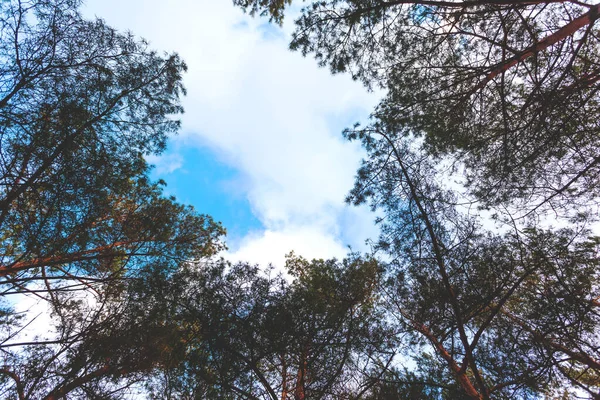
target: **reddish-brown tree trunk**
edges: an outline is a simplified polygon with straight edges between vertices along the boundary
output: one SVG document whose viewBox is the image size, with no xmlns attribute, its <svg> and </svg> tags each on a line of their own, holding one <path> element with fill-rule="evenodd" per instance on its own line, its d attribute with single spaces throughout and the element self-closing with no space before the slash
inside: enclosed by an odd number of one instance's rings
<svg viewBox="0 0 600 400">
<path fill-rule="evenodd" d="M 282 384 L 282 389 L 281 400 L 286 400 L 288 395 L 287 374 L 287 366 L 285 358 L 283 354 L 279 357 L 282 363 L 282 370 L 281 374 Z"/>
<path fill-rule="evenodd" d="M 307 376 L 308 363 L 307 362 L 308 353 L 308 349 L 306 346 L 301 355 L 299 364 L 298 369 L 296 385 L 295 392 L 295 400 L 305 400 L 306 396 L 305 387 Z"/>
<path fill-rule="evenodd" d="M 518 54 L 506 60 L 495 67 L 489 72 L 484 81 L 479 84 L 477 88 L 481 88 L 497 76 L 514 66 L 528 58 L 563 40 L 572 35 L 579 29 L 595 22 L 600 16 L 600 4 L 591 6 L 588 12 L 573 20 L 554 33 L 544 38 Z"/>
<path fill-rule="evenodd" d="M 18 262 L 5 266 L 0 266 L 0 278 L 21 271 L 38 267 L 57 265 L 79 261 L 105 257 L 111 257 L 120 255 L 120 253 L 105 253 L 109 250 L 137 243 L 141 241 L 121 241 L 109 245 L 101 246 L 92 249 L 65 255 L 52 256 L 39 258 L 27 261 Z"/>
</svg>

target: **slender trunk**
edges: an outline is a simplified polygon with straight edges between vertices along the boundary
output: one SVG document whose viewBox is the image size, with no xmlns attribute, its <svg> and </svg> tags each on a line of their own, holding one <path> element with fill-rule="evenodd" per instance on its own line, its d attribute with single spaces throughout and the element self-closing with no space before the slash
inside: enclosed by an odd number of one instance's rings
<svg viewBox="0 0 600 400">
<path fill-rule="evenodd" d="M 282 354 L 280 358 L 282 365 L 281 377 L 282 381 L 282 389 L 281 400 L 286 400 L 288 395 L 287 374 L 287 366 L 285 358 L 286 357 Z"/>
<path fill-rule="evenodd" d="M 467 395 L 469 397 L 474 400 L 480 400 L 485 398 L 476 388 L 467 375 L 465 370 L 461 368 L 453 357 L 442 344 L 437 339 L 426 325 L 413 321 L 413 326 L 428 339 L 441 356 L 447 363 L 450 369 L 455 376 L 458 382 Z"/>
<path fill-rule="evenodd" d="M 459 303 L 454 289 L 450 281 L 450 276 L 446 268 L 443 249 L 444 249 L 443 243 L 439 240 L 434 228 L 434 223 L 431 221 L 429 212 L 422 203 L 418 188 L 412 179 L 410 174 L 402 159 L 400 154 L 393 141 L 383 132 L 377 132 L 387 141 L 392 148 L 397 161 L 403 176 L 409 188 L 411 198 L 414 201 L 419 213 L 422 218 L 429 237 L 431 241 L 432 248 L 442 282 L 449 296 L 450 304 L 454 313 L 461 342 L 465 351 L 465 359 L 462 367 L 456 372 L 451 364 L 450 366 L 457 378 L 467 393 L 475 399 L 489 399 L 487 387 L 478 370 L 469 340 L 466 331 L 464 321 Z M 481 394 L 474 388 L 465 374 L 466 370 L 470 366 L 476 382 L 479 386 L 481 390 Z"/>
<path fill-rule="evenodd" d="M 295 400 L 305 400 L 306 396 L 305 389 L 307 374 L 308 365 L 307 362 L 308 352 L 308 348 L 306 345 L 302 352 L 299 363 L 297 377 L 295 393 Z"/>
</svg>

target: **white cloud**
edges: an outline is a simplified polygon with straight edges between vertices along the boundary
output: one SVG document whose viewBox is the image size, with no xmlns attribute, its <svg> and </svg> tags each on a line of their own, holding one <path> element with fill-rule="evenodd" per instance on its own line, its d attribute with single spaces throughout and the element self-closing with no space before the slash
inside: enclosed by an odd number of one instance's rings
<svg viewBox="0 0 600 400">
<path fill-rule="evenodd" d="M 233 261 L 250 261 L 264 266 L 271 264 L 281 271 L 285 263 L 285 255 L 292 251 L 296 254 L 308 259 L 317 258 L 342 258 L 349 250 L 329 233 L 321 231 L 317 228 L 309 226 L 291 226 L 276 230 L 268 229 L 259 233 L 251 234 L 244 238 L 237 251 L 226 253 L 227 258 Z"/>
<path fill-rule="evenodd" d="M 184 101 L 183 132 L 179 140 L 185 140 L 186 145 L 208 146 L 229 164 L 243 172 L 248 178 L 246 195 L 254 211 L 266 228 L 264 232 L 255 233 L 234 244 L 231 255 L 265 263 L 281 259 L 291 249 L 306 257 L 338 257 L 346 253 L 346 243 L 359 248 L 366 237 L 373 234 L 372 215 L 363 211 L 346 209 L 342 201 L 353 184 L 353 177 L 362 153 L 358 146 L 341 139 L 341 130 L 359 118 L 365 118 L 373 107 L 377 98 L 347 76 L 331 76 L 328 70 L 318 68 L 315 61 L 289 51 L 287 46 L 291 23 L 283 31 L 263 25 L 266 21 L 247 17 L 227 1 L 220 2 L 196 0 L 129 0 L 125 2 L 113 0 L 88 0 L 88 13 L 97 15 L 121 30 L 127 29 L 149 40 L 152 48 L 178 52 L 189 66 L 185 79 L 188 95 Z M 157 164 L 167 170 L 177 167 L 182 160 L 156 159 Z"/>
<path fill-rule="evenodd" d="M 183 157 L 179 154 L 168 154 L 166 155 L 151 155 L 145 156 L 147 162 L 155 167 L 154 172 L 159 175 L 166 175 L 174 172 L 179 169 L 183 166 Z"/>
</svg>

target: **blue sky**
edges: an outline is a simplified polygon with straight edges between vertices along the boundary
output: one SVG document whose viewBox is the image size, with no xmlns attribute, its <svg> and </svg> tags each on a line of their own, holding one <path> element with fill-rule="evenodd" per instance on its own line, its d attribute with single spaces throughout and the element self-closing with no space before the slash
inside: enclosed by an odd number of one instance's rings
<svg viewBox="0 0 600 400">
<path fill-rule="evenodd" d="M 182 131 L 170 140 L 168 150 L 162 155 L 148 160 L 157 166 L 152 176 L 167 181 L 167 193 L 222 222 L 228 231 L 226 256 L 232 259 L 281 265 L 285 254 L 292 250 L 306 257 L 341 257 L 347 253 L 348 245 L 362 250 L 365 239 L 376 235 L 372 214 L 365 208 L 348 207 L 342 202 L 352 184 L 362 153 L 358 146 L 341 138 L 341 130 L 359 120 L 365 120 L 379 97 L 346 76 L 331 76 L 328 70 L 317 67 L 316 62 L 288 50 L 289 36 L 294 26 L 290 17 L 282 28 L 268 24 L 264 19 L 250 18 L 234 7 L 229 0 L 126 0 L 87 0 L 83 10 L 85 15 L 101 17 L 118 30 L 128 30 L 150 42 L 150 47 L 163 52 L 178 52 L 190 67 L 183 80 L 189 94 L 182 100 L 186 111 L 182 118 Z"/>
<path fill-rule="evenodd" d="M 149 161 L 158 165 L 153 170 L 151 175 L 153 179 L 163 179 L 167 184 L 164 194 L 175 196 L 179 202 L 192 205 L 203 213 L 208 214 L 228 228 L 228 237 L 233 240 L 241 238 L 249 232 L 264 229 L 263 225 L 253 212 L 250 203 L 245 194 L 247 190 L 245 177 L 242 171 L 219 159 L 218 154 L 204 146 L 187 146 L 179 142 L 171 144 L 167 151 L 160 157 L 150 157 Z"/>
</svg>

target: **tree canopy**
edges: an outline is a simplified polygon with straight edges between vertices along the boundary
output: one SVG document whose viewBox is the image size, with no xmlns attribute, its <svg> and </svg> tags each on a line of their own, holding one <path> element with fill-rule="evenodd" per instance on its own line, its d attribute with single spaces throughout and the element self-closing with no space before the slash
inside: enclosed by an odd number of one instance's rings
<svg viewBox="0 0 600 400">
<path fill-rule="evenodd" d="M 145 396 L 149 398 L 340 399 L 519 399 L 587 397 L 600 398 L 599 241 L 589 222 L 597 220 L 599 104 L 600 61 L 598 21 L 600 5 L 585 1 L 437 1 L 329 0 L 304 2 L 290 46 L 337 73 L 347 72 L 370 88 L 381 87 L 386 93 L 367 123 L 347 129 L 343 135 L 362 144 L 367 152 L 347 201 L 379 209 L 380 238 L 372 242 L 373 254 L 350 254 L 343 260 L 309 260 L 290 254 L 284 275 L 246 262 L 232 263 L 214 257 L 223 248 L 221 224 L 163 194 L 164 182 L 152 182 L 144 156 L 161 153 L 168 137 L 178 131 L 185 65 L 176 54 L 157 54 L 143 41 L 108 27 L 103 21 L 82 19 L 79 0 L 0 1 L 0 396 L 8 399 L 121 398 Z M 48 337 L 23 338 L 30 322 L 14 312 L 14 300 L 26 295 L 46 301 L 52 321 Z M 233 0 L 245 10 L 281 24 L 291 0 Z M 552 217 L 561 217 L 562 227 L 554 227 Z"/>
<path fill-rule="evenodd" d="M 374 260 L 355 258 L 343 260 L 314 260 L 310 262 L 292 255 L 286 265 L 291 277 L 290 282 L 281 275 L 244 263 L 231 265 L 222 261 L 198 265 L 186 270 L 161 291 L 152 295 L 167 299 L 172 308 L 168 313 L 168 322 L 187 335 L 184 344 L 186 358 L 176 359 L 173 368 L 166 368 L 156 378 L 152 389 L 158 398 L 214 398 L 281 399 L 346 398 L 354 392 L 371 391 L 372 383 L 368 378 L 374 362 L 390 348 L 384 325 L 377 321 L 376 305 L 377 301 L 376 286 L 379 267 Z M 364 360 L 368 353 L 373 358 L 369 363 Z"/>
<path fill-rule="evenodd" d="M 386 281 L 382 284 L 383 300 L 391 318 L 413 334 L 414 340 L 409 353 L 420 366 L 419 371 L 390 370 L 386 390 L 399 390 L 406 395 L 416 390 L 432 398 L 508 399 L 529 398 L 555 394 L 555 388 L 576 387 L 596 397 L 600 388 L 598 342 L 596 332 L 598 325 L 598 239 L 586 228 L 549 230 L 534 225 L 514 226 L 503 234 L 483 229 L 480 219 L 467 215 L 458 209 L 453 191 L 444 190 L 429 157 L 414 153 L 409 144 L 402 147 L 393 143 L 391 156 L 388 146 L 365 135 L 363 139 L 370 156 L 363 166 L 349 200 L 359 203 L 367 200 L 384 211 L 385 218 L 381 223 L 382 234 L 376 246 L 392 260 L 386 264 Z"/>
<path fill-rule="evenodd" d="M 380 289 L 388 317 L 396 322 L 398 332 L 412 332 L 400 342 L 408 345 L 406 355 L 418 368 L 396 363 L 384 369 L 373 398 L 539 398 L 543 396 L 576 396 L 575 389 L 594 399 L 600 396 L 598 369 L 598 241 L 589 223 L 597 220 L 597 199 L 599 111 L 599 4 L 583 1 L 434 1 L 328 0 L 303 2 L 289 48 L 314 57 L 334 73 L 349 73 L 369 88 L 381 87 L 386 93 L 367 123 L 345 130 L 346 138 L 360 141 L 368 152 L 347 201 L 356 204 L 367 202 L 380 211 L 381 238 L 373 244 L 384 264 Z M 273 21 L 282 23 L 287 1 L 233 1 L 248 12 L 270 16 Z M 565 228 L 552 228 L 557 216 Z M 480 210 L 492 209 L 492 219 Z"/>
<path fill-rule="evenodd" d="M 167 276 L 177 270 L 181 264 L 209 256 L 221 249 L 222 227 L 209 218 L 162 195 L 162 182 L 151 182 L 148 177 L 149 168 L 142 156 L 162 152 L 168 135 L 177 132 L 180 123 L 172 117 L 182 111 L 179 98 L 183 94 L 182 75 L 186 68 L 177 55 L 161 55 L 148 49 L 147 44 L 128 34 L 118 33 L 100 20 L 87 21 L 78 12 L 80 2 L 71 0 L 35 1 L 2 1 L 0 8 L 0 295 L 7 305 L 0 346 L 3 357 L 1 396 L 5 398 L 61 398 L 76 389 L 81 397 L 86 386 L 103 376 L 133 373 L 148 366 L 131 364 L 124 370 L 116 367 L 112 357 L 90 359 L 80 356 L 90 338 L 111 331 L 120 314 L 118 306 L 132 281 L 156 274 Z M 46 300 L 54 316 L 56 337 L 47 342 L 44 338 L 23 340 L 21 333 L 27 326 L 12 314 L 9 304 L 24 294 Z"/>
<path fill-rule="evenodd" d="M 481 202 L 491 205 L 517 201 L 524 215 L 543 206 L 573 210 L 572 204 L 588 205 L 597 199 L 598 154 L 596 144 L 598 127 L 599 31 L 596 22 L 600 14 L 600 5 L 584 1 L 395 1 L 370 0 L 344 1 L 308 1 L 298 18 L 290 47 L 315 57 L 320 64 L 329 66 L 334 73 L 347 71 L 368 86 L 382 86 L 388 93 L 373 113 L 373 124 L 396 137 L 419 135 L 425 138 L 424 146 L 431 156 L 451 155 L 465 167 L 465 183 Z M 248 11 L 267 13 L 280 23 L 287 1 L 233 1 Z"/>
</svg>

